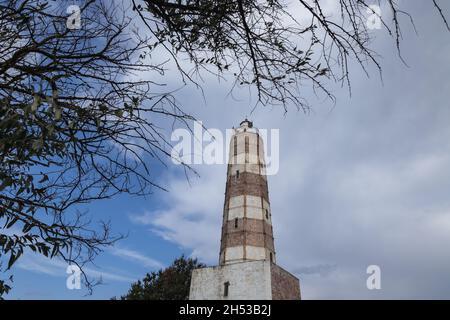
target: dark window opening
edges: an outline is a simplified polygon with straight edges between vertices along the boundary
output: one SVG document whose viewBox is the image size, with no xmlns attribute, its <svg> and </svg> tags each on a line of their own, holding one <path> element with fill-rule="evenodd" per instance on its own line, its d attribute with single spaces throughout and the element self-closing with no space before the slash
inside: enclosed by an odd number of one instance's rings
<svg viewBox="0 0 450 320">
<path fill-rule="evenodd" d="M 224 297 L 228 297 L 229 291 L 229 287 L 230 283 L 228 281 L 224 283 Z"/>
<path fill-rule="evenodd" d="M 234 156 L 238 155 L 237 154 L 237 138 L 235 135 L 234 140 Z"/>
<path fill-rule="evenodd" d="M 259 133 L 256 138 L 257 138 L 257 154 L 258 160 L 260 156 L 260 152 L 259 139 Z"/>
<path fill-rule="evenodd" d="M 273 262 L 273 254 L 274 253 L 270 252 L 270 262 L 274 263 Z"/>
<path fill-rule="evenodd" d="M 249 138 L 247 135 L 245 138 L 245 163 L 248 163 L 249 155 Z"/>
<path fill-rule="evenodd" d="M 269 219 L 269 214 L 268 209 L 265 209 L 265 213 L 266 219 Z"/>
<path fill-rule="evenodd" d="M 235 218 L 234 224 L 235 228 L 238 228 L 238 218 Z"/>
<path fill-rule="evenodd" d="M 236 179 L 239 179 L 240 173 L 238 169 L 236 172 Z"/>
</svg>

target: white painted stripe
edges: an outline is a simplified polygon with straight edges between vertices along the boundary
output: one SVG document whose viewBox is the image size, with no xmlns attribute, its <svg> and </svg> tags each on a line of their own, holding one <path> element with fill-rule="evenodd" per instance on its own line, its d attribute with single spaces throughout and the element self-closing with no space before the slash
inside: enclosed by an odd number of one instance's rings
<svg viewBox="0 0 450 320">
<path fill-rule="evenodd" d="M 244 196 L 242 195 L 238 196 L 235 196 L 230 198 L 229 203 L 229 208 L 235 208 L 233 207 L 243 206 L 244 204 Z"/>
<path fill-rule="evenodd" d="M 246 195 L 246 218 L 264 220 L 271 225 L 271 214 L 270 207 L 267 201 L 263 198 L 261 202 L 261 197 L 254 196 L 250 195 Z M 229 203 L 228 217 L 227 220 L 230 221 L 236 218 L 244 218 L 244 196 L 236 196 L 230 198 Z M 268 210 L 269 216 L 268 220 L 266 217 L 266 209 Z M 264 208 L 261 208 L 261 203 L 263 204 Z"/>
<path fill-rule="evenodd" d="M 230 176 L 234 178 L 236 174 L 237 169 L 240 173 L 247 172 L 260 175 L 265 179 L 267 178 L 261 173 L 263 172 L 265 173 L 264 167 L 257 165 L 259 164 L 253 164 L 249 163 L 247 164 L 235 164 L 231 165 L 231 167 L 228 172 L 228 176 Z"/>
<path fill-rule="evenodd" d="M 246 253 L 247 259 L 256 260 L 264 260 L 266 257 L 266 248 L 262 247 L 250 246 L 246 246 Z"/>
<path fill-rule="evenodd" d="M 243 246 L 236 246 L 232 247 L 227 247 L 225 250 L 225 263 L 235 262 L 241 260 L 241 261 L 248 260 L 269 260 L 269 256 L 270 252 L 267 248 L 263 247 L 251 246 L 246 246 L 246 259 L 243 258 Z M 273 258 L 275 263 L 275 255 L 273 252 Z"/>
<path fill-rule="evenodd" d="M 241 207 L 237 207 L 229 209 L 228 214 L 228 221 L 233 220 L 236 218 L 244 218 L 244 206 L 239 206 Z"/>
<path fill-rule="evenodd" d="M 236 246 L 234 247 L 227 247 L 225 253 L 225 257 L 226 261 L 243 259 L 243 246 Z"/>
</svg>

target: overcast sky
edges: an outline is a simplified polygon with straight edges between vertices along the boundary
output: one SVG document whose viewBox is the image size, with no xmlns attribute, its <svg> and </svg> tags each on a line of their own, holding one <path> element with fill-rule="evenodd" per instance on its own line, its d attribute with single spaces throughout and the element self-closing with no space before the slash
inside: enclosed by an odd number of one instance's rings
<svg viewBox="0 0 450 320">
<path fill-rule="evenodd" d="M 212 79 L 204 85 L 206 100 L 192 86 L 179 91 L 179 99 L 206 127 L 224 130 L 237 125 L 247 115 L 257 128 L 280 129 L 280 171 L 268 179 L 278 265 L 299 277 L 303 299 L 394 298 L 450 298 L 450 36 L 429 3 L 417 0 L 407 4 L 414 17 L 419 34 L 415 34 L 409 25 L 405 25 L 402 52 L 409 67 L 401 63 L 392 40 L 384 36 L 382 31 L 374 31 L 376 50 L 380 53 L 383 70 L 383 83 L 374 70 L 369 80 L 356 66 L 352 66 L 352 95 L 338 85 L 329 84 L 337 98 L 336 104 L 315 98 L 306 87 L 305 94 L 313 109 L 308 115 L 291 108 L 287 114 L 275 107 L 259 107 L 251 114 L 254 102 L 245 90 L 235 92 L 234 97 L 227 96 L 231 83 L 219 83 Z M 129 237 L 102 254 L 92 275 L 102 273 L 107 284 L 96 290 L 93 297 L 106 298 L 125 293 L 131 281 L 142 277 L 145 272 L 167 265 L 181 253 L 193 256 L 210 265 L 217 264 L 226 173 L 226 165 L 200 165 L 195 167 L 201 177 L 192 177 L 188 184 L 181 169 L 171 167 L 160 172 L 158 179 L 169 188 L 169 193 L 158 192 L 145 200 L 125 197 L 93 204 L 90 208 L 91 213 L 110 217 L 116 230 L 129 233 Z M 80 298 L 85 292 L 69 292 L 65 287 L 65 267 L 32 256 L 28 256 L 16 266 L 17 276 L 11 298 Z M 366 285 L 366 267 L 377 264 L 381 269 L 381 290 L 367 290 Z M 443 7 L 450 13 L 450 5 L 446 2 Z"/>
</svg>

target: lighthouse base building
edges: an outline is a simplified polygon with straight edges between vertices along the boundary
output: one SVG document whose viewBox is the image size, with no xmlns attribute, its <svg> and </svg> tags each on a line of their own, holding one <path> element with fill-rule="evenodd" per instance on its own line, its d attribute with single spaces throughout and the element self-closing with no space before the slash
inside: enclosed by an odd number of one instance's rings
<svg viewBox="0 0 450 320">
<path fill-rule="evenodd" d="M 193 270 L 190 292 L 190 300 L 222 300 L 226 299 L 233 300 L 295 300 L 300 299 L 300 291 L 299 280 L 294 276 L 280 267 L 268 261 L 251 261 Z"/>
<path fill-rule="evenodd" d="M 300 284 L 297 278 L 277 265 L 272 227 L 272 215 L 270 207 L 264 152 L 264 143 L 257 130 L 250 121 L 244 120 L 235 131 L 231 139 L 223 215 L 222 232 L 219 260 L 219 266 L 198 269 L 194 270 L 192 274 L 189 299 L 196 300 L 294 300 L 300 299 Z"/>
</svg>

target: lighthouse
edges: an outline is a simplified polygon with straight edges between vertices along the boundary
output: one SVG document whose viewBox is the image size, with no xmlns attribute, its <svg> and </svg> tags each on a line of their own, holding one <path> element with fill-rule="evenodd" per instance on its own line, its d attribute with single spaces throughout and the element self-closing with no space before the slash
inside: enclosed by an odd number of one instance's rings
<svg viewBox="0 0 450 320">
<path fill-rule="evenodd" d="M 251 121 L 244 119 L 238 128 L 234 129 L 230 142 L 221 235 L 221 240 L 218 266 L 193 270 L 189 298 L 193 300 L 237 300 L 300 299 L 300 286 L 297 278 L 276 264 L 276 256 L 272 224 L 272 213 L 270 204 L 264 152 L 264 142 Z"/>
</svg>

